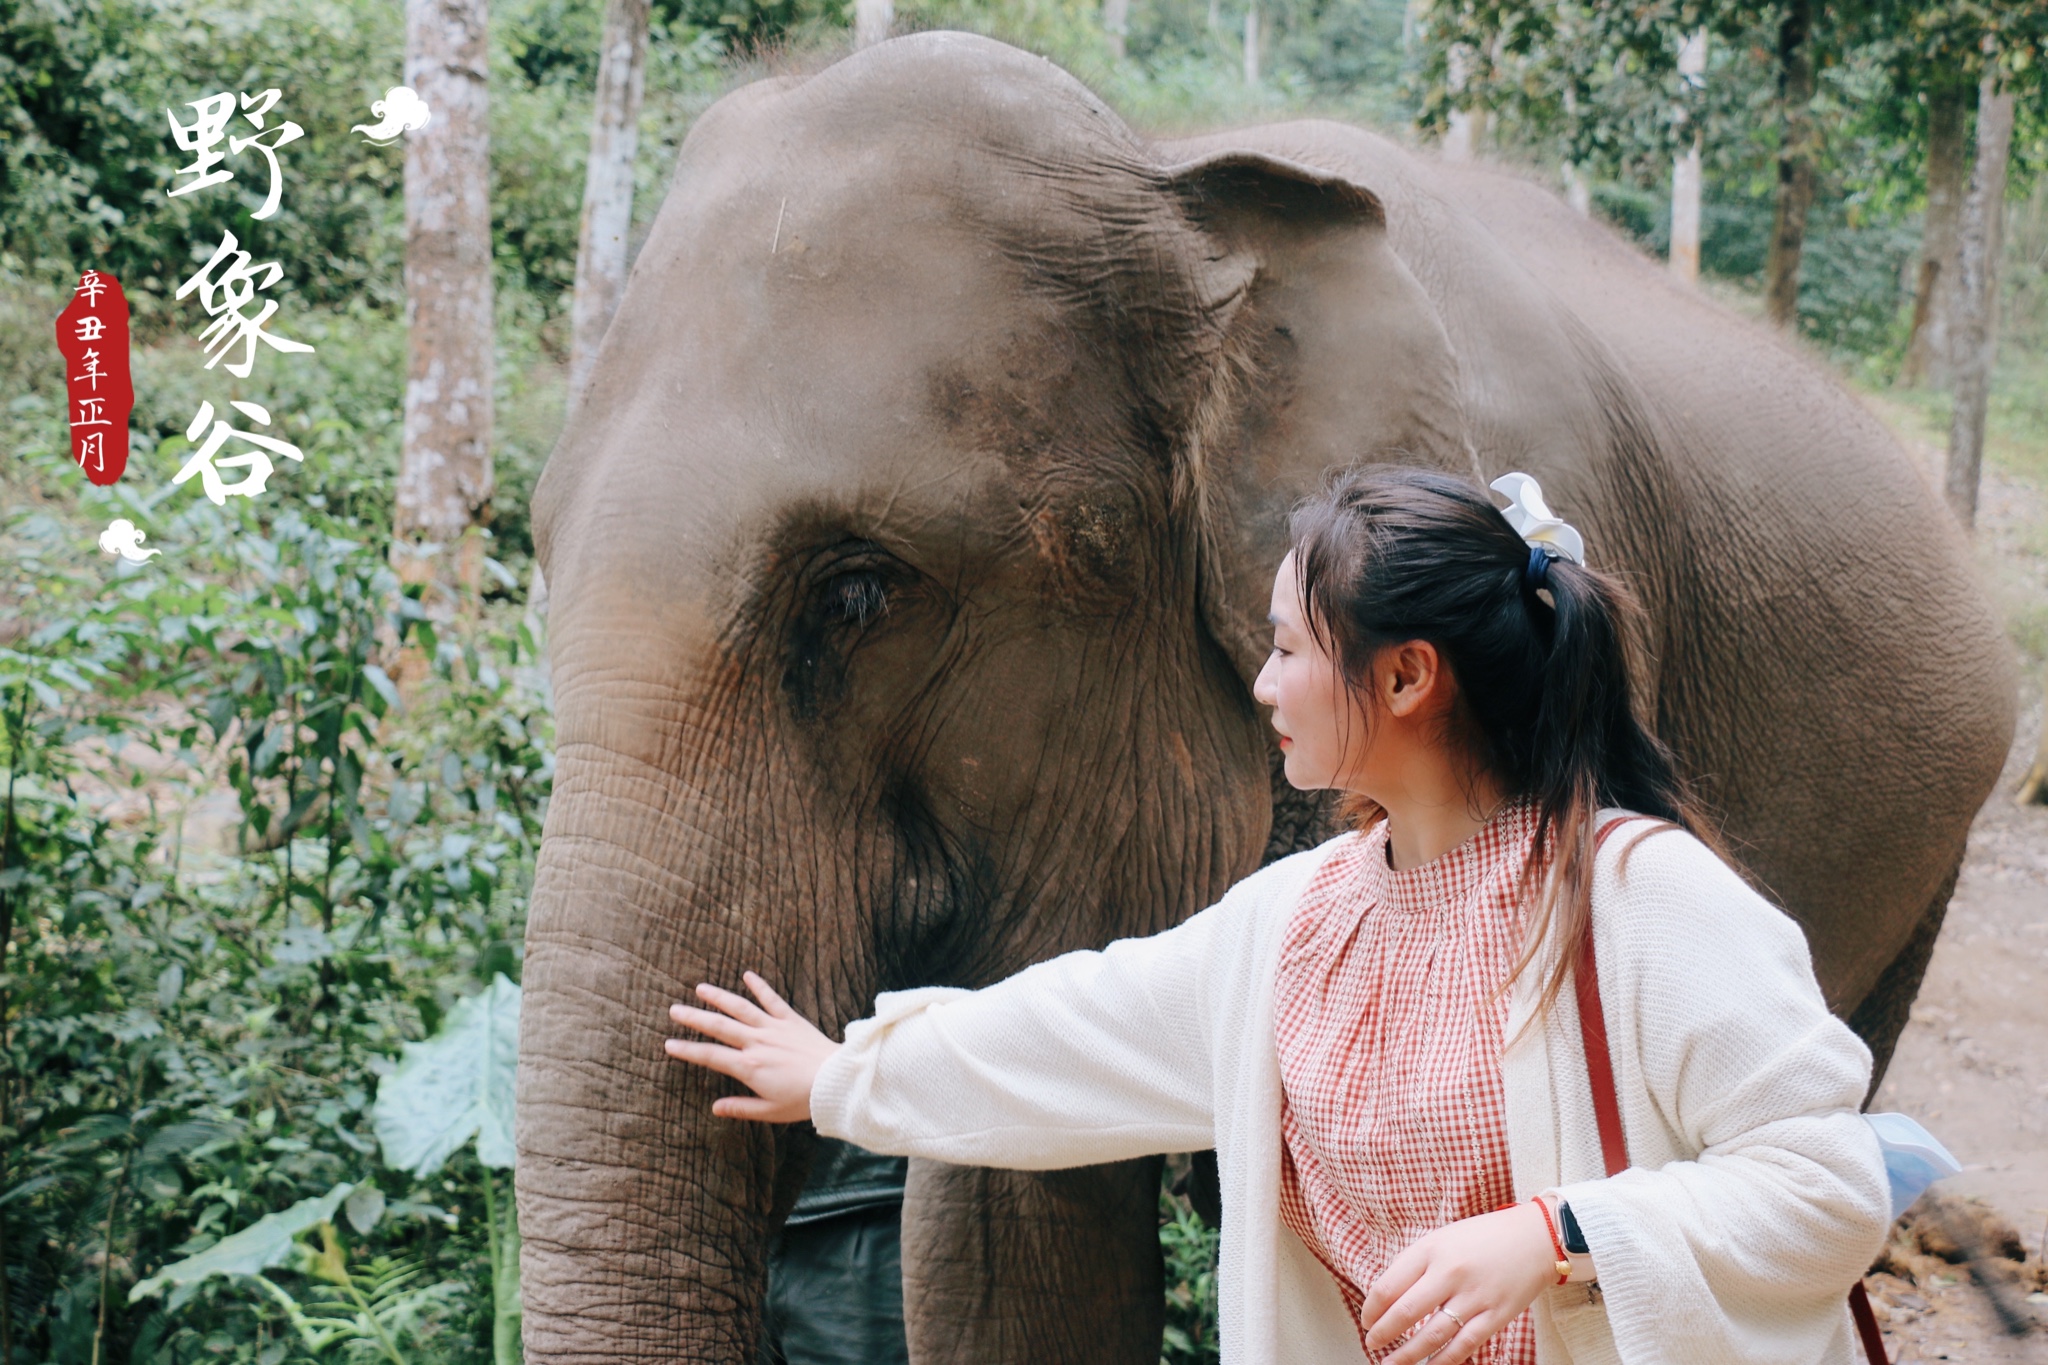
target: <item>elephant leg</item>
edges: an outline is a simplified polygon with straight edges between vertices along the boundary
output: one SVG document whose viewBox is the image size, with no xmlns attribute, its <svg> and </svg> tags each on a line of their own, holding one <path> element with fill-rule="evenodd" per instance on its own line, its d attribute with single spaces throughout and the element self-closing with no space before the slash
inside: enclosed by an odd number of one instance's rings
<svg viewBox="0 0 2048 1365">
<path fill-rule="evenodd" d="M 1062 1171 L 1020 1173 L 912 1160 L 906 1186 L 903 1245 L 905 1318 L 912 1365 L 1157 1365 L 1163 1324 L 1163 1270 L 1158 1242 L 1159 1157 Z"/>
<path fill-rule="evenodd" d="M 1864 1040 L 1874 1056 L 1873 1075 L 1865 1101 L 1866 1107 L 1882 1082 L 1898 1041 L 1910 1017 L 1910 1009 L 1920 987 L 1960 872 L 1960 860 L 1947 876 L 1923 912 L 1913 932 L 1870 991 L 1847 1018 L 1848 1026 Z"/>
</svg>

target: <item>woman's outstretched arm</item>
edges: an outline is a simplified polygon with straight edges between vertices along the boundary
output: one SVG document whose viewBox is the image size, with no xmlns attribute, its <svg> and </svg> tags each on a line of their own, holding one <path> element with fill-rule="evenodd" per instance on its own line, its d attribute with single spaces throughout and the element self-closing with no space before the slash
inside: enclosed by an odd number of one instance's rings
<svg viewBox="0 0 2048 1365">
<path fill-rule="evenodd" d="M 708 986 L 698 988 L 706 1009 L 677 1005 L 672 1018 L 714 1041 L 670 1040 L 669 1055 L 731 1075 L 755 1094 L 717 1100 L 713 1112 L 730 1117 L 785 1122 L 811 1118 L 821 1132 L 878 1151 L 1016 1169 L 1051 1169 L 1213 1145 L 1213 1115 L 1210 987 L 1221 955 L 1249 952 L 1251 924 L 1281 884 L 1299 889 L 1276 865 L 1239 884 L 1217 905 L 1165 933 L 1050 959 L 980 991 L 926 988 L 880 995 L 873 1016 L 850 1024 L 838 1045 L 794 1013 L 758 976 L 746 978 L 753 1000 Z"/>
</svg>

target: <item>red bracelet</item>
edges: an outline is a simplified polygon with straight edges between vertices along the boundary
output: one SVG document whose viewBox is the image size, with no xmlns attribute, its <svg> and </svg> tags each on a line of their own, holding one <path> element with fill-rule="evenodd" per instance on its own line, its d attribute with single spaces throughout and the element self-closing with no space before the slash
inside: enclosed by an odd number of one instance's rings
<svg viewBox="0 0 2048 1365">
<path fill-rule="evenodd" d="M 1537 1206 L 1545 1222 L 1554 1250 L 1559 1285 L 1568 1283 L 1571 1270 L 1570 1260 L 1561 1240 L 1554 1220 L 1547 1206 L 1539 1196 L 1529 1201 Z"/>
</svg>

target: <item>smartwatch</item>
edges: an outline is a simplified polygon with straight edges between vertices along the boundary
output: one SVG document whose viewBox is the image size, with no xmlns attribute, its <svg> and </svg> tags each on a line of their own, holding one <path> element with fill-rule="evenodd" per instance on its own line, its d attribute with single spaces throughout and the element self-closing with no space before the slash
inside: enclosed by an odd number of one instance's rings
<svg viewBox="0 0 2048 1365">
<path fill-rule="evenodd" d="M 1590 1249 L 1582 1230 L 1567 1203 L 1559 1199 L 1557 1206 L 1560 1239 L 1570 1266 L 1567 1282 L 1580 1283 L 1596 1280 Z"/>
<path fill-rule="evenodd" d="M 1590 1250 L 1586 1242 L 1582 1231 L 1568 1204 L 1560 1200 L 1558 1208 L 1561 1238 L 1564 1248 L 1568 1254 L 1589 1254 Z"/>
</svg>

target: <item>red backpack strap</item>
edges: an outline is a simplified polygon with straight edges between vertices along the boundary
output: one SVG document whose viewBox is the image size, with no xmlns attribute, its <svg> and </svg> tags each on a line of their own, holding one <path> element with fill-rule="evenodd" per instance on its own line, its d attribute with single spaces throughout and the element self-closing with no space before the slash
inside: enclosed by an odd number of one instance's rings
<svg viewBox="0 0 2048 1365">
<path fill-rule="evenodd" d="M 1574 982 L 1582 1029 L 1583 1046 L 1605 1166 L 1610 1178 L 1629 1168 L 1602 1002 L 1600 998 L 1593 935 L 1589 924 L 1575 967 Z M 1883 1338 L 1863 1281 L 1859 1278 L 1848 1294 L 1849 1308 L 1869 1365 L 1889 1365 Z M 1622 816 L 1606 821 L 1595 834 L 1596 854 L 1611 832 L 1632 817 Z"/>
<path fill-rule="evenodd" d="M 1885 1344 L 1863 1281 L 1859 1279 L 1849 1292 L 1849 1308 L 1870 1365 L 1889 1365 Z"/>
<path fill-rule="evenodd" d="M 1574 983 L 1586 1062 L 1606 1172 L 1611 1177 L 1628 1168 L 1628 1159 L 1619 1108 L 1607 1029 L 1599 992 L 1597 967 L 1592 930 L 1589 923 L 1575 966 Z M 1606 822 L 1595 834 L 1596 853 L 1613 830 L 1630 817 L 1617 817 Z"/>
</svg>

